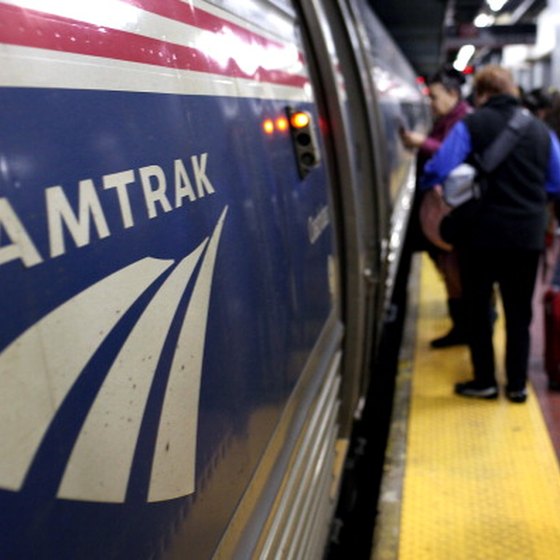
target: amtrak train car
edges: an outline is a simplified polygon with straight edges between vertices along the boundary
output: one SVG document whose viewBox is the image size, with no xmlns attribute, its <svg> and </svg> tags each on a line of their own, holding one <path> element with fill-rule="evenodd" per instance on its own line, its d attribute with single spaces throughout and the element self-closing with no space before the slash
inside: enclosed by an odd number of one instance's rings
<svg viewBox="0 0 560 560">
<path fill-rule="evenodd" d="M 363 0 L 0 0 L 0 559 L 92 559 L 321 558 L 325 550 L 353 425 L 363 406 L 367 387 L 375 383 L 374 359 L 391 295 L 414 187 L 414 155 L 401 147 L 395 131 L 403 119 L 420 131 L 428 125 L 427 107 L 412 70 Z"/>
</svg>

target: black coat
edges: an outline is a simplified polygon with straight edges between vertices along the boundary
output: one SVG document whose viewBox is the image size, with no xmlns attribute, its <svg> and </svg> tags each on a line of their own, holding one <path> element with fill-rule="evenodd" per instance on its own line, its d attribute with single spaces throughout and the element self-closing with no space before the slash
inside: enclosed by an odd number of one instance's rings
<svg viewBox="0 0 560 560">
<path fill-rule="evenodd" d="M 540 120 L 534 117 L 518 142 L 504 161 L 487 178 L 487 190 L 468 243 L 473 247 L 499 249 L 524 249 L 539 250 L 544 247 L 545 234 L 548 218 L 545 185 L 551 145 L 549 130 Z M 513 96 L 499 95 L 491 98 L 487 103 L 465 118 L 465 122 L 470 134 L 474 154 L 480 154 L 505 127 L 519 103 Z M 472 154 L 468 161 L 475 164 Z"/>
</svg>

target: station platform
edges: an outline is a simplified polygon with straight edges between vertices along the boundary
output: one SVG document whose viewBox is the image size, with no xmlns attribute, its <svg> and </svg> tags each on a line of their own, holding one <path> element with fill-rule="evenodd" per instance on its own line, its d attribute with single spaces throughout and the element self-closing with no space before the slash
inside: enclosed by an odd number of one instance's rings
<svg viewBox="0 0 560 560">
<path fill-rule="evenodd" d="M 400 355 L 392 418 L 376 520 L 371 560 L 552 560 L 560 556 L 560 393 L 549 391 L 543 363 L 543 322 L 542 295 L 547 283 L 547 274 L 541 274 L 535 295 L 528 400 L 522 404 L 510 403 L 502 393 L 498 400 L 488 401 L 460 397 L 453 394 L 454 383 L 472 378 L 467 346 L 433 350 L 428 342 L 449 330 L 444 286 L 432 262 L 424 255 L 416 255 L 414 263 L 414 285 L 410 286 L 410 303 Z M 505 345 L 503 313 L 500 308 L 494 336 L 499 382 L 503 388 L 503 357 Z"/>
</svg>

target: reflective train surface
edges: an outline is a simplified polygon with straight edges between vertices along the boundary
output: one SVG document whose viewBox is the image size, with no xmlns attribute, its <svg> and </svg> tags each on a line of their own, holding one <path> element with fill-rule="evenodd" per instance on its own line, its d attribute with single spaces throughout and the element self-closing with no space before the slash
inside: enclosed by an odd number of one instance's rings
<svg viewBox="0 0 560 560">
<path fill-rule="evenodd" d="M 337 502 L 348 445 L 368 388 L 375 384 L 380 335 L 390 304 L 414 187 L 414 156 L 399 144 L 398 125 L 425 131 L 429 123 L 428 107 L 412 70 L 364 0 L 0 0 L 0 559 L 91 559 L 322 558 Z"/>
</svg>

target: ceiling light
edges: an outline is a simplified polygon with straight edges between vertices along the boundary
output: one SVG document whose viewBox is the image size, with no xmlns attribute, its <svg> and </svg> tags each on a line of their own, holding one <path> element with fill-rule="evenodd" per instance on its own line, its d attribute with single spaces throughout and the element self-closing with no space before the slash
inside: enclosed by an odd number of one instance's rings
<svg viewBox="0 0 560 560">
<path fill-rule="evenodd" d="M 495 17 L 492 15 L 482 13 L 477 16 L 476 17 L 473 22 L 476 27 L 480 28 L 487 27 L 493 25 L 495 21 Z"/>
<path fill-rule="evenodd" d="M 467 66 L 470 60 L 474 54 L 476 49 L 473 45 L 463 45 L 458 52 L 455 60 L 453 66 L 456 70 L 462 72 Z"/>
<path fill-rule="evenodd" d="M 498 12 L 504 7 L 508 0 L 486 0 L 487 3 L 491 10 L 495 12 Z"/>
</svg>

